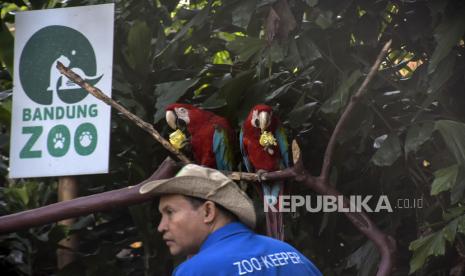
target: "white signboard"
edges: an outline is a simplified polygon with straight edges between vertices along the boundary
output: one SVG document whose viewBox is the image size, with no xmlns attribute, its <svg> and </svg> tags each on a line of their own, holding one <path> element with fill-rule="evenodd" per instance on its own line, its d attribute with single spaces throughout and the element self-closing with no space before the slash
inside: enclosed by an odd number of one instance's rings
<svg viewBox="0 0 465 276">
<path fill-rule="evenodd" d="M 29 177 L 56 176 L 101 173 L 108 172 L 110 124 L 110 107 L 70 81 L 55 68 L 58 60 L 105 93 L 111 93 L 113 40 L 114 4 L 21 12 L 16 15 L 15 23 L 14 76 L 13 103 L 10 160 L 10 178 Z"/>
</svg>

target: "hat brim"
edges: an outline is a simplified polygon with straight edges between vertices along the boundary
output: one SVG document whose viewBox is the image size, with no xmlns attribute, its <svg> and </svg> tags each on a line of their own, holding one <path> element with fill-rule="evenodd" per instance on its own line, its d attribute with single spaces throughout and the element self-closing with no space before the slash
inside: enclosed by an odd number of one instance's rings
<svg viewBox="0 0 465 276">
<path fill-rule="evenodd" d="M 207 178 L 192 176 L 179 176 L 173 178 L 153 181 L 143 184 L 139 191 L 142 194 L 150 193 L 155 195 L 174 194 L 178 194 L 205 199 L 219 204 L 231 212 L 238 217 L 238 219 L 251 228 L 255 228 L 256 220 L 256 215 L 253 204 L 249 197 L 232 181 L 223 185 L 218 186 L 218 183 Z"/>
</svg>

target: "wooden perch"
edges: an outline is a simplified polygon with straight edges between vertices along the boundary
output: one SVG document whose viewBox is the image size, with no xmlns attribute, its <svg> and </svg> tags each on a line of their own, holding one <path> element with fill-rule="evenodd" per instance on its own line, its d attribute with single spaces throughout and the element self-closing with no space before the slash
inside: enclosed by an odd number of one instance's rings
<svg viewBox="0 0 465 276">
<path fill-rule="evenodd" d="M 180 168 L 171 158 L 167 157 L 154 173 L 146 180 L 137 185 L 111 191 L 78 198 L 66 201 L 59 202 L 42 207 L 0 217 L 0 234 L 24 229 L 36 226 L 55 222 L 64 219 L 86 215 L 92 213 L 111 210 L 145 202 L 153 199 L 153 195 L 147 194 L 140 194 L 139 191 L 140 186 L 149 181 L 173 177 Z"/>
</svg>

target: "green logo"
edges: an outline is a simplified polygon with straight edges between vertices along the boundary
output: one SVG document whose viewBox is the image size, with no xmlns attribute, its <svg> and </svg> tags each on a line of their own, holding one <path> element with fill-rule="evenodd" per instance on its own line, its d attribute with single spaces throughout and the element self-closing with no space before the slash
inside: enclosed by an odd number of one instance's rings
<svg viewBox="0 0 465 276">
<path fill-rule="evenodd" d="M 78 154 L 83 156 L 90 155 L 95 149 L 97 145 L 97 130 L 93 124 L 89 123 L 84 123 L 79 126 L 76 130 L 74 139 L 75 143 L 75 149 Z"/>
<path fill-rule="evenodd" d="M 63 103 L 71 104 L 79 102 L 85 98 L 88 94 L 85 90 L 80 87 L 69 80 L 56 69 L 56 63 L 59 61 L 81 76 L 84 80 L 94 86 L 101 79 L 103 75 L 97 76 L 96 57 L 92 46 L 86 37 L 77 30 L 63 26 L 54 25 L 45 27 L 34 33 L 25 45 L 20 57 L 19 66 L 19 75 L 21 84 L 25 92 L 30 99 L 38 104 L 47 105 L 51 105 L 55 100 L 56 94 Z"/>
<path fill-rule="evenodd" d="M 55 157 L 60 157 L 65 155 L 68 151 L 70 144 L 70 137 L 71 139 L 70 133 L 68 129 L 65 125 L 57 125 L 51 129 L 48 135 L 47 142 L 47 147 L 50 154 L 51 155 Z"/>
</svg>

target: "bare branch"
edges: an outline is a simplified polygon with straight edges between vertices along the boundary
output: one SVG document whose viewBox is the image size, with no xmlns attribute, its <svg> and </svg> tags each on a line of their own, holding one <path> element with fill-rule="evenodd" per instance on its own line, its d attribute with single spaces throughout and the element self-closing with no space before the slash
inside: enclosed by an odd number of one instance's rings
<svg viewBox="0 0 465 276">
<path fill-rule="evenodd" d="M 140 194 L 139 189 L 141 185 L 149 181 L 173 177 L 180 167 L 168 156 L 151 177 L 137 185 L 111 191 L 78 198 L 66 201 L 59 202 L 42 207 L 0 217 L 0 233 L 4 233 L 16 231 L 27 228 L 54 222 L 64 219 L 76 217 L 102 211 L 106 211 L 152 200 L 154 196 L 149 194 Z"/>
<path fill-rule="evenodd" d="M 324 156 L 324 159 L 321 172 L 321 176 L 326 182 L 328 179 L 335 148 L 336 146 L 336 140 L 340 133 L 347 123 L 350 116 L 355 106 L 360 100 L 361 96 L 365 93 L 369 84 L 378 70 L 381 62 L 390 47 L 392 40 L 389 40 L 384 46 L 378 55 L 376 60 L 362 84 L 354 95 L 352 96 L 350 101 L 337 123 L 328 143 Z"/>
<path fill-rule="evenodd" d="M 162 137 L 156 129 L 150 124 L 144 121 L 140 118 L 132 113 L 112 99 L 104 94 L 101 90 L 91 85 L 86 82 L 77 74 L 70 69 L 64 66 L 61 62 L 57 62 L 57 68 L 60 72 L 94 96 L 117 110 L 123 114 L 124 116 L 137 125 L 150 134 L 164 147 L 173 154 L 180 160 L 184 163 L 192 163 L 184 154 L 174 148 L 166 139 Z"/>
</svg>

